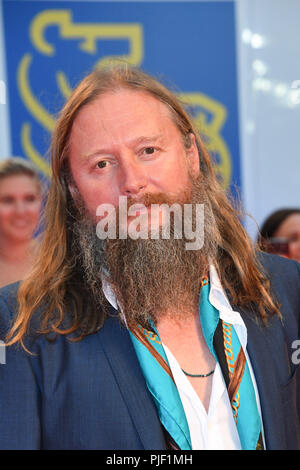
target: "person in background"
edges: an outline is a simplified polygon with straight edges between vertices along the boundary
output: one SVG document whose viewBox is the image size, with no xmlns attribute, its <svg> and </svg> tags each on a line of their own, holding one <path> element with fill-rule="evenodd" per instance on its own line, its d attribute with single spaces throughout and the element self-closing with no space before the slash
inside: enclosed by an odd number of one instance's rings
<svg viewBox="0 0 300 470">
<path fill-rule="evenodd" d="M 266 251 L 282 255 L 300 262 L 300 208 L 283 208 L 271 213 L 264 222 L 260 231 L 259 242 L 263 249 Z"/>
<path fill-rule="evenodd" d="M 30 271 L 36 258 L 39 244 L 38 238 L 34 236 L 38 226 L 42 201 L 42 183 L 38 173 L 32 164 L 23 158 L 17 157 L 12 157 L 0 161 L 0 287 L 4 286 L 23 279 Z"/>
</svg>

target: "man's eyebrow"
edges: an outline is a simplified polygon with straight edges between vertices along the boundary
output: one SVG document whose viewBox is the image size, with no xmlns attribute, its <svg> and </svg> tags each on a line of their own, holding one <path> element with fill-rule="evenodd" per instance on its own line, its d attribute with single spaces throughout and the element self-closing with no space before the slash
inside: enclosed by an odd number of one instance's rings
<svg viewBox="0 0 300 470">
<path fill-rule="evenodd" d="M 129 146 L 134 147 L 145 144 L 144 145 L 158 142 L 159 141 L 163 140 L 163 135 L 161 134 L 156 134 L 158 135 L 148 136 L 140 136 L 139 138 L 135 139 L 128 143 Z M 107 147 L 102 147 L 104 148 L 99 148 L 89 154 L 85 154 L 81 156 L 85 159 L 89 159 L 102 154 L 107 154 L 111 153 L 114 149 Z"/>
<path fill-rule="evenodd" d="M 159 135 L 147 136 L 142 136 L 137 139 L 134 142 L 133 140 L 133 144 L 139 145 L 139 144 L 156 142 L 160 140 L 162 140 L 163 137 L 162 134 L 157 134 Z"/>
</svg>

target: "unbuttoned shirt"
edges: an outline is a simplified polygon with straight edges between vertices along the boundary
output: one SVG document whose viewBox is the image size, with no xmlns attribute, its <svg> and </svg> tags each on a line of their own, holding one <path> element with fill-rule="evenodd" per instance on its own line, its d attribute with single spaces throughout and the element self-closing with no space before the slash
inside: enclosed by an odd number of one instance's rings
<svg viewBox="0 0 300 470">
<path fill-rule="evenodd" d="M 205 409 L 200 399 L 191 384 L 182 370 L 178 362 L 167 346 L 163 345 L 185 413 L 189 428 L 192 446 L 192 450 L 240 450 L 241 446 L 228 395 L 226 386 L 222 372 L 217 362 L 212 379 L 212 386 L 208 412 Z M 210 269 L 210 287 L 209 300 L 212 305 L 219 311 L 220 319 L 233 325 L 245 354 L 254 388 L 258 411 L 260 415 L 263 441 L 264 437 L 259 396 L 253 371 L 249 357 L 246 349 L 247 343 L 247 330 L 245 325 L 239 312 L 233 310 L 221 284 L 215 267 L 211 264 Z M 118 305 L 114 294 L 107 282 L 103 282 L 103 291 L 107 299 L 114 308 L 118 310 Z M 207 380 L 204 378 L 198 378 L 197 380 Z"/>
</svg>

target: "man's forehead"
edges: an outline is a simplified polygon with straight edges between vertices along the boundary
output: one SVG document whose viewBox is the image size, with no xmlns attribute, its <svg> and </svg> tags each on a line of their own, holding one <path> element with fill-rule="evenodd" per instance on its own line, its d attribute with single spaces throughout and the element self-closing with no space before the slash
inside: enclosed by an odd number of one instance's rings
<svg viewBox="0 0 300 470">
<path fill-rule="evenodd" d="M 127 137 L 127 132 L 129 139 L 145 139 L 153 137 L 157 138 L 161 138 L 169 132 L 171 127 L 177 130 L 168 107 L 157 99 L 148 93 L 132 90 L 120 90 L 117 92 L 107 92 L 82 108 L 79 112 L 73 124 L 71 135 L 71 144 L 75 133 L 76 135 L 76 140 L 94 136 L 98 139 L 105 137 L 123 140 Z M 128 135 L 132 131 L 134 135 Z"/>
<path fill-rule="evenodd" d="M 74 125 L 81 123 L 88 119 L 93 119 L 94 122 L 103 123 L 105 122 L 111 125 L 112 123 L 120 121 L 120 119 L 134 119 L 140 115 L 145 119 L 150 117 L 154 114 L 162 118 L 166 117 L 171 118 L 171 113 L 169 107 L 158 99 L 147 92 L 127 89 L 121 89 L 113 92 L 106 92 L 97 97 L 91 102 L 84 106 L 79 112 L 74 122 Z"/>
</svg>

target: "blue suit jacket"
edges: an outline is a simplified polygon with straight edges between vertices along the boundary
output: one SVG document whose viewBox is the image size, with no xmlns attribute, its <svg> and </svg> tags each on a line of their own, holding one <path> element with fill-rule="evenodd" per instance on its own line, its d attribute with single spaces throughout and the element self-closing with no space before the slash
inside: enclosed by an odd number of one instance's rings
<svg viewBox="0 0 300 470">
<path fill-rule="evenodd" d="M 148 391 L 127 330 L 122 327 L 116 318 L 108 318 L 102 330 L 77 343 L 60 336 L 51 344 L 41 335 L 32 346 L 33 355 L 26 354 L 20 346 L 14 346 L 6 349 L 6 364 L 0 364 L 0 449 L 157 449 L 165 449 L 165 439 L 155 406 Z M 299 368 L 292 360 L 292 342 L 299 338 L 300 298 L 300 267 L 298 263 L 273 256 L 263 256 L 263 264 L 272 281 L 272 287 L 280 302 L 283 319 L 271 318 L 267 328 L 258 324 L 251 312 L 241 312 L 248 330 L 248 351 L 254 371 L 260 397 L 266 445 L 268 449 L 300 449 L 300 377 Z M 15 293 L 18 286 L 12 285 L 0 290 L 0 335 L 3 339 L 11 321 L 16 307 Z"/>
</svg>

